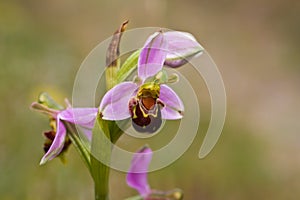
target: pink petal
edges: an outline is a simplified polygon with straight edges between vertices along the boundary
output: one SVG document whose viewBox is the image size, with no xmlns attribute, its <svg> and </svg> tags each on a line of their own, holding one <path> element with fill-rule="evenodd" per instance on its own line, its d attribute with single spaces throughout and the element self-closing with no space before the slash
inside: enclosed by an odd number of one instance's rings
<svg viewBox="0 0 300 200">
<path fill-rule="evenodd" d="M 104 96 L 100 104 L 100 111 L 102 115 L 102 118 L 106 120 L 122 120 L 131 117 L 131 115 L 129 109 L 129 101 L 135 94 L 136 90 L 138 87 L 135 83 L 131 82 L 124 82 L 117 85 L 107 92 Z"/>
<path fill-rule="evenodd" d="M 150 148 L 146 147 L 144 147 L 136 153 L 135 153 L 131 162 L 131 165 L 127 175 L 127 184 L 131 187 L 135 189 L 139 192 L 141 196 L 146 197 L 151 191 L 150 187 L 148 183 L 147 174 L 149 165 L 151 161 L 153 152 Z"/>
<path fill-rule="evenodd" d="M 204 49 L 203 48 L 196 40 L 191 34 L 185 32 L 173 31 L 168 31 L 170 32 L 165 32 L 164 35 L 168 42 L 168 52 L 165 63 L 164 64 L 171 67 L 179 67 L 186 63 L 192 58 L 202 54 L 202 53 Z"/>
<path fill-rule="evenodd" d="M 59 118 L 59 114 L 57 120 L 57 127 L 56 134 L 54 140 L 49 149 L 43 157 L 41 161 L 40 160 L 40 165 L 44 164 L 48 161 L 53 159 L 54 158 L 59 155 L 59 154 L 63 148 L 65 140 L 66 134 L 66 129 L 64 125 Z"/>
<path fill-rule="evenodd" d="M 157 32 L 155 33 L 149 37 L 141 51 L 138 62 L 138 75 L 143 81 L 148 78 L 148 77 L 153 76 L 161 70 L 167 54 L 167 42 L 162 32 Z"/>
<path fill-rule="evenodd" d="M 69 108 L 59 113 L 61 119 L 75 124 L 83 126 L 89 128 L 93 128 L 96 117 L 98 112 L 98 108 Z"/>
<path fill-rule="evenodd" d="M 171 88 L 164 84 L 160 85 L 160 94 L 159 98 L 163 103 L 165 105 L 161 110 L 162 118 L 165 119 L 170 119 L 170 120 L 174 119 L 178 119 L 182 118 L 184 109 L 184 106 L 181 100 L 178 96 Z"/>
</svg>

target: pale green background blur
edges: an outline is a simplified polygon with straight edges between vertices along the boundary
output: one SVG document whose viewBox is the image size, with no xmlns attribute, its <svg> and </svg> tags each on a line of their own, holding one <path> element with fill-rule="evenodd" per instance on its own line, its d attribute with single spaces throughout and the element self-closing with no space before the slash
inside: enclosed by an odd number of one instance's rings
<svg viewBox="0 0 300 200">
<path fill-rule="evenodd" d="M 40 91 L 47 91 L 62 103 L 64 97 L 71 97 L 74 78 L 81 63 L 87 54 L 100 42 L 105 39 L 126 19 L 130 20 L 129 28 L 149 26 L 158 26 L 191 32 L 209 52 L 219 67 L 225 82 L 228 99 L 228 114 L 223 134 L 213 152 L 203 160 L 199 160 L 197 156 L 209 118 L 209 113 L 201 113 L 203 118 L 198 136 L 189 150 L 171 166 L 149 175 L 152 187 L 167 190 L 176 187 L 182 188 L 185 192 L 187 200 L 238 200 L 271 199 L 276 200 L 289 199 L 300 200 L 300 138 L 299 134 L 300 126 L 300 86 L 300 1 L 294 0 L 239 0 L 218 1 L 188 0 L 120 0 L 76 1 L 0 0 L 0 7 L 0 131 L 0 200 L 44 200 L 93 199 L 93 187 L 91 179 L 75 150 L 71 148 L 67 156 L 68 163 L 64 165 L 57 158 L 41 168 L 38 164 L 43 154 L 42 147 L 43 142 L 42 131 L 48 129 L 47 118 L 29 110 L 29 105 L 37 96 Z M 125 181 L 125 173 L 111 172 L 111 199 L 118 200 L 136 194 L 134 190 L 127 187 Z M 204 111 L 209 111 L 209 103 L 206 96 L 202 106 Z"/>
</svg>

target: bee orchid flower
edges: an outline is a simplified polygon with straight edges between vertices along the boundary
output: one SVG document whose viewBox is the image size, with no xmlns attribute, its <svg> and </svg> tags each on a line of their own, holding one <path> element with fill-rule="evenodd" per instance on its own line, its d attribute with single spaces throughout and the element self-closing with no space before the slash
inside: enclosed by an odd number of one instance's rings
<svg viewBox="0 0 300 200">
<path fill-rule="evenodd" d="M 160 128 L 163 119 L 173 120 L 182 118 L 184 109 L 184 105 L 178 95 L 168 86 L 166 84 L 168 80 L 163 81 L 159 78 L 165 75 L 162 71 L 163 66 L 165 65 L 173 67 L 178 67 L 185 64 L 186 60 L 198 55 L 202 53 L 202 48 L 190 34 L 181 32 L 165 32 L 159 31 L 150 36 L 141 50 L 138 61 L 137 71 L 138 79 L 139 81 L 132 82 L 128 81 L 120 83 L 107 92 L 104 96 L 100 104 L 100 109 L 101 117 L 106 120 L 112 120 L 116 121 L 131 118 L 133 127 L 140 132 L 152 133 L 156 131 Z"/>
<path fill-rule="evenodd" d="M 48 115 L 50 119 L 50 125 L 52 129 L 51 131 L 45 132 L 45 136 L 47 137 L 48 141 L 47 140 L 44 147 L 45 153 L 40 162 L 40 165 L 44 164 L 47 162 L 60 155 L 63 151 L 70 143 L 67 139 L 67 129 L 63 121 L 81 126 L 83 128 L 85 136 L 88 140 L 91 140 L 91 129 L 93 128 L 95 120 L 97 115 L 98 109 L 96 108 L 73 108 L 69 105 L 66 109 L 54 109 L 40 102 L 35 102 L 31 104 L 31 108 Z"/>
</svg>

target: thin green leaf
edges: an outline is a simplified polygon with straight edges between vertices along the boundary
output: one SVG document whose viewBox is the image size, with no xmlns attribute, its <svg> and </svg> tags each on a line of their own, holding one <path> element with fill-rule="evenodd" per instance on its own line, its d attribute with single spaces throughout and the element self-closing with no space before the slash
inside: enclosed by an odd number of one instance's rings
<svg viewBox="0 0 300 200">
<path fill-rule="evenodd" d="M 125 61 L 118 72 L 117 73 L 117 83 L 123 82 L 133 71 L 137 68 L 138 60 L 140 53 L 141 50 L 137 50 L 129 56 Z"/>
<path fill-rule="evenodd" d="M 94 180 L 95 186 L 95 200 L 108 200 L 109 188 L 109 174 L 110 168 L 102 162 L 109 163 L 111 154 L 111 148 L 110 135 L 109 128 L 107 122 L 103 120 L 98 116 L 96 121 L 92 132 L 93 134 L 92 138 L 91 151 L 91 170 L 92 176 Z"/>
</svg>

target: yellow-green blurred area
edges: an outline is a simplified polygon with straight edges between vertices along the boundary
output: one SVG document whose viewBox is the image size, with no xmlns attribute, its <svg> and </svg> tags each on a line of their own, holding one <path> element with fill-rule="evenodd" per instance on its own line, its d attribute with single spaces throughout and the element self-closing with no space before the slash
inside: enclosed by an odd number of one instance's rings
<svg viewBox="0 0 300 200">
<path fill-rule="evenodd" d="M 93 199 L 93 183 L 81 159 L 73 147 L 68 151 L 66 164 L 62 164 L 58 158 L 43 166 L 39 167 L 39 161 L 43 154 L 42 148 L 44 140 L 42 132 L 49 129 L 47 117 L 31 111 L 28 107 L 41 91 L 46 91 L 62 104 L 64 97 L 71 98 L 74 79 L 81 63 L 89 52 L 100 42 L 110 36 L 125 19 L 130 19 L 129 28 L 156 26 L 191 32 L 211 55 L 218 66 L 224 80 L 228 98 L 227 117 L 223 133 L 212 153 L 204 159 L 198 159 L 198 152 L 204 136 L 210 116 L 210 105 L 207 94 L 201 105 L 201 119 L 199 133 L 189 150 L 178 160 L 168 167 L 148 175 L 151 187 L 167 191 L 176 187 L 183 189 L 187 200 L 242 200 L 265 199 L 279 200 L 286 199 L 300 200 L 300 138 L 299 134 L 300 126 L 300 86 L 300 1 L 296 0 L 239 0 L 223 0 L 215 1 L 193 0 L 120 0 L 76 1 L 0 0 L 0 111 L 0 200 L 54 200 Z M 135 195 L 135 191 L 126 186 L 124 173 L 111 171 L 111 199 L 116 200 Z M 119 144 L 131 146 L 131 141 L 121 138 Z M 205 90 L 204 85 L 198 88 Z"/>
</svg>

